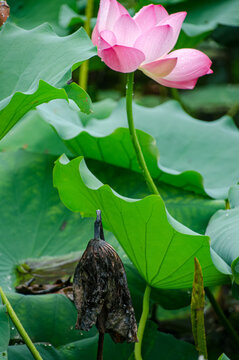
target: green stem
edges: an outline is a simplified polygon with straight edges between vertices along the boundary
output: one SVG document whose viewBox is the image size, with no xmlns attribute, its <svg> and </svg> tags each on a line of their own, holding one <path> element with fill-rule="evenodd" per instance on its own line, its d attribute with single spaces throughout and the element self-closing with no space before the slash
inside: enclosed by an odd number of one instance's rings
<svg viewBox="0 0 239 360">
<path fill-rule="evenodd" d="M 37 349 L 35 347 L 30 338 L 26 332 L 17 316 L 12 307 L 6 296 L 1 287 L 0 288 L 0 295 L 2 299 L 3 305 L 5 303 L 8 314 L 10 317 L 13 323 L 17 329 L 19 333 L 29 349 L 33 356 L 36 360 L 43 360 Z"/>
<path fill-rule="evenodd" d="M 85 90 L 87 90 L 88 79 L 89 65 L 89 61 L 87 60 L 82 64 L 80 68 L 79 79 L 79 85 Z M 88 35 L 90 35 L 91 29 L 91 19 L 93 14 L 93 10 L 94 0 L 88 0 L 87 2 L 86 11 L 85 16 L 86 14 L 86 19 L 84 25 L 84 27 Z"/>
<path fill-rule="evenodd" d="M 146 164 L 144 157 L 136 132 L 134 125 L 133 114 L 132 106 L 133 92 L 134 76 L 134 72 L 127 74 L 126 96 L 126 105 L 128 124 L 129 129 L 131 138 L 135 151 L 138 163 L 142 171 L 142 173 L 150 190 L 153 194 L 159 195 L 158 189 L 157 188 L 151 176 Z"/>
<path fill-rule="evenodd" d="M 129 130 L 133 146 L 134 147 L 138 163 L 150 191 L 155 195 L 159 195 L 158 190 L 151 176 L 146 163 L 144 157 L 137 135 L 134 124 L 133 115 L 132 103 L 133 97 L 134 73 L 127 73 L 126 98 L 126 107 L 128 123 Z M 149 303 L 151 288 L 147 283 L 146 287 L 143 300 L 143 309 L 141 317 L 139 324 L 138 333 L 138 343 L 135 343 L 135 347 L 134 354 L 136 360 L 142 360 L 141 350 L 143 337 L 149 311 Z"/>
<path fill-rule="evenodd" d="M 215 312 L 223 325 L 227 331 L 231 336 L 234 342 L 237 347 L 239 346 L 239 337 L 235 330 L 230 323 L 223 312 L 220 306 L 214 297 L 213 293 L 211 292 L 209 288 L 206 287 L 205 290 L 206 295 L 210 302 Z"/>
<path fill-rule="evenodd" d="M 142 342 L 144 333 L 145 327 L 147 320 L 149 312 L 149 306 L 151 287 L 148 285 L 146 285 L 146 287 L 143 300 L 143 309 L 139 324 L 138 331 L 138 343 L 135 343 L 135 348 L 134 352 L 135 358 L 137 360 L 142 360 L 141 350 L 142 346 Z"/>
</svg>

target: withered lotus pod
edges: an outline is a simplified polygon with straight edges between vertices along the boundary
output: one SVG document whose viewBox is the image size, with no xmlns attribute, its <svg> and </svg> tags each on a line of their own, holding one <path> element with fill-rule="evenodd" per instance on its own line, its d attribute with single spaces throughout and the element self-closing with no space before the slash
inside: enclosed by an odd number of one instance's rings
<svg viewBox="0 0 239 360">
<path fill-rule="evenodd" d="M 9 16 L 10 12 L 10 8 L 7 3 L 6 1 L 0 1 L 0 27 L 4 24 Z"/>
<path fill-rule="evenodd" d="M 89 241 L 88 245 L 79 262 L 75 271 L 73 285 L 74 302 L 78 312 L 76 328 L 87 331 L 95 324 L 98 329 L 100 334 L 109 333 L 114 342 L 137 342 L 137 325 L 129 291 L 124 267 L 120 258 L 112 246 L 105 241 L 102 227 L 100 210 L 97 210 L 97 218 L 95 222 L 95 238 Z"/>
</svg>

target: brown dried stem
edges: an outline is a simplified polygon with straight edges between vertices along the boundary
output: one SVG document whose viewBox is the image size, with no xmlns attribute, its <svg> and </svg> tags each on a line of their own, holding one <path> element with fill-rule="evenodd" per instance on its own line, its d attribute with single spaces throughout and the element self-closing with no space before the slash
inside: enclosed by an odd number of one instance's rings
<svg viewBox="0 0 239 360">
<path fill-rule="evenodd" d="M 103 332 L 99 332 L 98 347 L 97 356 L 97 360 L 103 360 L 103 352 L 104 338 L 104 334 Z"/>
</svg>

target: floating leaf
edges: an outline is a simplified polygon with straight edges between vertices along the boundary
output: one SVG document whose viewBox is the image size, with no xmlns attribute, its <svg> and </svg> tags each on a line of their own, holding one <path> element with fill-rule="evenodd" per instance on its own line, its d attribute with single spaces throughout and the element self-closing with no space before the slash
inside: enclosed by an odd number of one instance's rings
<svg viewBox="0 0 239 360">
<path fill-rule="evenodd" d="M 71 78 L 71 70 L 73 66 L 95 55 L 96 51 L 84 30 L 82 29 L 71 35 L 66 37 L 58 37 L 48 24 L 44 24 L 32 30 L 27 31 L 10 24 L 6 24 L 0 33 L 0 42 L 1 42 L 0 55 L 0 139 L 9 131 L 24 114 L 38 105 L 56 98 L 63 98 L 68 99 L 65 90 L 56 88 L 66 84 L 67 80 Z"/>
<path fill-rule="evenodd" d="M 134 104 L 135 127 L 140 130 L 138 135 L 150 172 L 154 178 L 172 185 L 204 194 L 206 193 L 210 196 L 216 198 L 227 198 L 228 188 L 239 180 L 239 161 L 237 155 L 239 151 L 239 133 L 232 119 L 226 116 L 216 121 L 208 123 L 194 119 L 184 112 L 176 101 L 170 101 L 154 108 L 147 108 Z M 82 122 L 80 114 L 69 106 L 65 101 L 57 100 L 48 104 L 44 104 L 39 107 L 39 111 L 42 117 L 54 127 L 60 136 L 74 153 L 138 171 L 140 171 L 137 162 L 127 126 L 125 106 L 125 100 L 120 101 L 117 107 L 108 118 L 99 121 L 91 116 L 87 121 Z"/>
<path fill-rule="evenodd" d="M 69 161 L 64 155 L 56 164 L 54 171 L 54 183 L 64 204 L 73 211 L 79 211 L 86 216 L 94 216 L 97 209 L 101 209 L 103 222 L 106 227 L 113 232 L 119 242 L 144 279 L 153 287 L 162 288 L 186 288 L 192 286 L 193 274 L 193 259 L 195 255 L 200 259 L 204 275 L 205 284 L 216 284 L 225 281 L 225 277 L 221 276 L 216 270 L 211 261 L 209 250 L 209 241 L 207 237 L 198 235 L 174 220 L 166 211 L 164 203 L 160 196 L 152 195 L 140 200 L 125 198 L 119 195 L 108 186 L 101 183 L 88 169 L 82 157 Z"/>
<path fill-rule="evenodd" d="M 209 235 L 211 239 L 211 246 L 212 258 L 215 265 L 222 273 L 232 275 L 236 283 L 239 284 L 239 244 L 238 240 L 239 226 L 239 184 L 230 189 L 229 194 L 229 200 L 231 209 L 225 210 L 220 210 L 213 215 L 210 221 L 206 231 L 207 235 Z"/>
</svg>

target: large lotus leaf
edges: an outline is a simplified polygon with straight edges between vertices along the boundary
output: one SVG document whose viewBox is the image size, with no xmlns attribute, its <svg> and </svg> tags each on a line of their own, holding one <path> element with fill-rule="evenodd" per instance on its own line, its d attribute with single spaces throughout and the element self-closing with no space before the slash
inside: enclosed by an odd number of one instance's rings
<svg viewBox="0 0 239 360">
<path fill-rule="evenodd" d="M 138 134 L 149 169 L 153 177 L 162 181 L 185 189 L 210 195 L 215 198 L 227 198 L 228 188 L 239 180 L 239 160 L 237 154 L 239 150 L 239 133 L 231 118 L 226 116 L 216 121 L 209 123 L 197 120 L 185 113 L 176 101 L 170 101 L 154 108 L 148 108 L 134 104 L 134 115 L 136 128 L 140 130 Z M 125 100 L 120 101 L 117 107 L 108 118 L 100 121 L 91 116 L 88 120 L 83 123 L 79 112 L 69 106 L 65 100 L 56 100 L 39 106 L 38 110 L 43 118 L 54 126 L 60 136 L 74 153 L 138 171 L 139 169 L 127 127 Z"/>
<path fill-rule="evenodd" d="M 86 19 L 85 15 L 80 14 L 72 9 L 72 8 L 65 4 L 63 6 L 62 4 L 59 14 L 59 23 L 62 27 L 63 28 L 70 28 L 75 26 L 78 25 L 78 26 L 83 25 Z M 94 17 L 92 18 L 91 19 L 91 28 L 93 29 L 96 23 L 96 18 Z"/>
<path fill-rule="evenodd" d="M 229 200 L 231 209 L 225 210 L 220 210 L 214 215 L 212 217 L 207 228 L 206 232 L 211 238 L 212 257 L 215 265 L 221 272 L 232 275 L 236 283 L 239 284 L 239 184 L 230 189 L 229 194 Z"/>
<path fill-rule="evenodd" d="M 83 28 L 71 35 L 66 37 L 58 37 L 48 24 L 44 24 L 32 30 L 24 30 L 7 22 L 0 33 L 0 40 L 1 44 L 0 51 L 0 139 L 7 133 L 24 114 L 41 103 L 46 102 L 55 98 L 67 98 L 66 91 L 54 87 L 64 85 L 70 79 L 72 66 L 77 64 L 95 55 L 96 51 Z"/>
<path fill-rule="evenodd" d="M 0 304 L 0 335 L 1 333 L 0 340 L 0 359 L 6 359 L 6 353 L 10 337 L 10 330 L 9 321 L 5 305 L 1 305 L 1 301 Z"/>
<path fill-rule="evenodd" d="M 0 193 L 1 197 L 0 204 L 1 208 L 0 233 L 0 252 L 3 259 L 0 266 L 0 283 L 6 290 L 12 290 L 16 280 L 24 281 L 40 274 L 47 282 L 58 279 L 64 274 L 64 270 L 68 265 L 68 275 L 73 273 L 76 261 L 93 235 L 93 219 L 82 219 L 79 215 L 70 213 L 60 202 L 57 193 L 52 185 L 52 170 L 54 157 L 47 155 L 39 155 L 21 151 L 14 153 L 0 153 Z M 110 233 L 105 232 L 106 239 L 113 245 L 123 261 L 125 266 L 129 285 L 137 315 L 140 317 L 142 302 L 138 299 L 142 299 L 145 288 L 145 283 L 131 263 L 118 243 Z M 191 301 L 187 292 L 154 290 L 152 294 L 152 300 L 167 308 L 173 309 L 187 305 Z M 14 307 L 22 321 L 28 323 L 28 312 L 23 310 L 29 307 L 45 309 L 43 305 L 34 302 L 35 297 L 27 297 L 28 300 L 17 302 L 17 309 Z M 45 308 L 49 309 L 52 305 L 52 299 L 56 299 L 56 307 L 66 304 L 55 297 L 46 302 Z M 18 266 L 18 270 L 16 274 L 16 265 L 25 264 L 26 260 L 31 270 L 26 274 L 21 273 L 22 266 Z M 32 331 L 43 331 L 44 325 L 31 327 Z M 30 334 L 37 338 L 38 332 Z M 32 298 L 32 305 L 26 302 Z M 48 319 L 43 313 L 41 319 Z M 21 302 L 22 308 L 18 306 Z M 48 333 L 45 328 L 44 333 Z"/>
<path fill-rule="evenodd" d="M 91 329 L 89 333 L 79 331 L 75 329 L 75 325 L 77 317 L 77 312 L 73 303 L 65 296 L 60 294 L 38 295 L 27 295 L 29 296 L 13 293 L 7 293 L 7 296 L 11 304 L 24 327 L 33 342 L 47 342 L 56 347 L 74 341 L 94 336 L 97 331 L 95 328 Z M 19 338 L 19 334 L 12 323 L 11 330 L 11 338 L 14 342 Z"/>
<path fill-rule="evenodd" d="M 157 185 L 162 196 L 171 215 L 188 227 L 200 233 L 204 233 L 207 225 L 210 218 L 217 210 L 226 208 L 223 200 L 212 200 L 192 193 L 160 182 Z M 60 155 L 64 152 L 71 157 L 71 153 L 50 126 L 43 121 L 37 113 L 29 113 L 24 120 L 13 128 L 0 143 L 0 149 L 5 150 L 14 150 L 23 148 L 31 152 L 47 153 L 56 155 Z M 91 160 L 87 160 L 94 173 L 103 183 L 107 183 L 122 195 L 131 197 L 140 198 L 150 194 L 144 180 L 140 174 L 123 168 L 117 167 L 104 163 Z"/>
<path fill-rule="evenodd" d="M 187 0 L 187 1 L 177 5 L 167 8 L 170 12 L 172 8 L 174 12 L 179 11 L 187 11 L 186 23 L 192 23 L 190 24 L 200 25 L 204 24 L 210 26 L 214 28 L 219 24 L 234 26 L 239 26 L 239 4 L 237 0 L 207 0 L 195 1 Z"/>
<path fill-rule="evenodd" d="M 194 231 L 204 234 L 206 227 L 211 216 L 219 209 L 225 209 L 225 202 L 222 200 L 213 200 L 176 187 L 171 186 L 161 182 L 156 182 L 158 188 L 161 195 L 170 214 L 177 220 Z M 141 174 L 129 170 L 88 159 L 87 161 L 87 165 L 92 172 L 102 183 L 110 185 L 115 191 L 124 196 L 139 199 L 151 194 L 150 193 L 143 177 Z"/>
<path fill-rule="evenodd" d="M 208 85 L 195 88 L 194 91 L 190 92 L 186 91 L 181 94 L 181 98 L 183 102 L 187 107 L 191 111 L 196 112 L 202 111 L 207 112 L 214 113 L 219 111 L 224 112 L 237 104 L 238 104 L 239 92 L 239 84 L 217 84 L 215 85 Z"/>
<path fill-rule="evenodd" d="M 73 155 L 53 129 L 43 120 L 39 113 L 34 110 L 26 114 L 23 118 L 0 142 L 0 150 L 6 151 L 7 150 L 16 150 L 20 148 L 23 148 L 31 152 L 42 153 L 43 152 L 54 155 L 60 155 L 64 153 L 73 157 Z M 101 119 L 109 116 L 116 105 L 116 104 L 112 99 L 106 99 L 93 105 L 94 118 Z M 81 112 L 81 118 L 83 122 L 87 120 L 89 116 Z M 70 103 L 75 107 L 73 102 Z M 69 88 L 70 92 L 73 88 Z"/>
<path fill-rule="evenodd" d="M 33 360 L 33 357 L 26 345 L 14 345 L 8 347 L 8 360 Z M 64 360 L 64 358 L 60 353 L 59 351 L 54 348 L 51 344 L 35 344 L 35 346 L 43 359 L 46 360 Z"/>
<path fill-rule="evenodd" d="M 58 24 L 59 13 L 60 9 L 63 4 L 66 4 L 72 8 L 76 7 L 76 0 L 44 0 L 40 1 L 30 0 L 7 0 L 11 10 L 10 13 L 10 20 L 20 26 L 26 29 L 30 29 L 40 25 L 45 22 L 47 22 L 51 24 L 56 32 L 61 35 L 67 32 Z"/>
<path fill-rule="evenodd" d="M 171 335 L 162 333 L 157 331 L 157 325 L 149 323 L 144 336 L 142 352 L 143 359 L 148 360 L 155 360 L 156 358 L 160 360 L 197 360 L 197 354 L 193 345 L 175 338 Z M 50 347 L 46 345 L 36 345 L 45 360 L 55 359 L 74 360 L 76 359 L 91 360 L 96 358 L 98 342 L 98 335 L 90 338 L 69 343 L 63 346 L 56 348 Z M 107 333 L 104 342 L 104 360 L 112 360 L 112 354 L 114 354 L 114 360 L 121 360 L 129 358 L 133 351 L 133 344 L 121 343 L 123 344 L 115 344 L 111 339 Z M 25 345 L 19 345 L 17 346 L 11 346 L 8 348 L 9 360 L 19 359 L 20 360 L 30 360 L 33 358 L 29 355 L 29 351 Z"/>
<path fill-rule="evenodd" d="M 183 0 L 167 1 L 163 2 L 159 0 L 140 0 L 138 8 L 152 3 L 165 5 L 169 13 L 174 13 L 180 11 L 187 11 L 187 16 L 184 23 L 176 46 L 177 48 L 188 47 L 194 47 L 201 41 L 210 34 L 222 24 L 229 26 L 239 26 L 239 6 L 238 0 L 203 0 L 199 1 L 195 0 Z"/>
<path fill-rule="evenodd" d="M 163 360 L 197 360 L 197 353 L 193 345 L 175 338 L 171 335 L 157 331 L 157 325 L 148 322 L 144 336 L 142 347 L 142 356 L 144 360 L 156 360 L 154 359 Z M 58 349 L 61 354 L 63 354 L 65 360 L 71 360 L 79 358 L 86 360 L 95 359 L 97 352 L 97 348 L 98 336 L 85 340 L 76 342 L 63 346 Z M 112 360 L 112 354 L 114 354 L 114 360 L 129 359 L 133 349 L 133 344 L 114 344 L 108 334 L 105 338 L 104 359 L 107 360 Z"/>
<path fill-rule="evenodd" d="M 30 152 L 38 153 L 43 154 L 43 153 L 58 156 L 65 152 L 69 156 L 73 155 L 51 126 L 42 120 L 41 116 L 34 110 L 26 114 L 21 121 L 18 122 L 7 134 L 0 142 L 0 151 L 13 151 L 20 149 L 24 149 Z"/>
<path fill-rule="evenodd" d="M 202 267 L 206 286 L 226 281 L 224 277 L 213 266 L 210 255 L 208 237 L 196 234 L 172 218 L 166 211 L 164 203 L 160 196 L 152 195 L 140 200 L 126 198 L 119 195 L 107 185 L 103 185 L 88 169 L 81 156 L 69 162 L 65 155 L 58 160 L 54 169 L 54 183 L 64 204 L 73 211 L 79 211 L 86 216 L 94 216 L 96 209 L 101 208 L 104 225 L 113 233 L 142 276 L 151 286 L 159 288 L 184 288 L 191 287 L 192 283 L 194 270 L 193 266 L 194 256 L 198 257 Z"/>
<path fill-rule="evenodd" d="M 0 142 L 0 149 L 5 150 L 15 150 L 23 148 L 31 152 L 46 153 L 60 156 L 63 152 L 72 157 L 72 154 L 49 124 L 46 123 L 36 111 L 32 111 L 25 116 L 23 120 L 16 125 Z M 224 200 L 213 200 L 160 182 L 157 185 L 170 214 L 185 225 L 195 231 L 203 234 L 210 218 L 217 210 L 226 208 Z M 88 160 L 87 162 L 93 172 L 103 183 L 107 183 L 122 195 L 130 197 L 141 198 L 150 194 L 143 178 L 140 173 L 93 160 Z M 107 111 L 107 105 L 113 105 L 114 103 L 108 101 L 104 101 L 99 103 L 94 104 L 94 116 L 102 117 L 102 110 Z"/>
<path fill-rule="evenodd" d="M 12 289 L 16 279 L 16 266 L 24 263 L 26 259 L 35 259 L 46 256 L 54 257 L 69 254 L 75 252 L 83 251 L 92 236 L 93 228 L 93 224 L 92 219 L 81 219 L 78 214 L 74 214 L 69 211 L 60 203 L 57 192 L 52 185 L 52 170 L 54 161 L 54 157 L 47 155 L 40 155 L 29 153 L 23 151 L 0 153 L 0 206 L 1 210 L 0 225 L 0 254 L 1 258 L 0 265 L 0 284 L 6 289 Z"/>
</svg>

